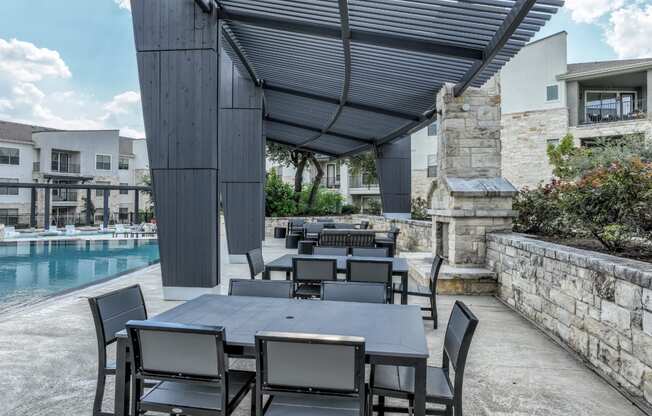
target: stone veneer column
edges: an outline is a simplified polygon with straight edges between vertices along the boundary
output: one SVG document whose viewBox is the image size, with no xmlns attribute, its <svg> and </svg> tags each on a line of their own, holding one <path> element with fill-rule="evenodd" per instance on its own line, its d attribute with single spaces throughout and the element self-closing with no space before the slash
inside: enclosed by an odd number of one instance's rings
<svg viewBox="0 0 652 416">
<path fill-rule="evenodd" d="M 164 298 L 184 300 L 209 292 L 219 283 L 219 218 L 218 157 L 218 21 L 215 15 L 206 14 L 192 1 L 166 0 L 132 0 L 132 12 L 144 117 L 158 228 Z"/>
<path fill-rule="evenodd" d="M 229 259 L 231 263 L 246 263 L 245 254 L 250 250 L 263 247 L 265 215 L 264 207 L 265 153 L 265 141 L 263 135 L 262 109 L 263 105 L 261 88 L 256 86 L 249 77 L 241 74 L 231 57 L 224 48 L 220 50 L 219 138 L 221 199 L 224 212 Z"/>
<path fill-rule="evenodd" d="M 647 87 L 646 96 L 647 100 L 646 104 L 647 108 L 646 109 L 649 121 L 650 120 L 652 120 L 652 70 L 648 70 L 647 73 Z"/>
<path fill-rule="evenodd" d="M 437 188 L 433 196 L 433 253 L 447 255 L 449 264 L 458 267 L 484 267 L 486 251 L 486 233 L 501 230 L 511 230 L 514 213 L 512 209 L 512 197 L 517 190 L 501 176 L 500 113 L 500 91 L 497 83 L 492 80 L 483 89 L 471 88 L 462 97 L 454 97 L 452 85 L 447 85 L 438 93 L 437 101 L 439 129 L 438 134 L 438 167 Z"/>
</svg>

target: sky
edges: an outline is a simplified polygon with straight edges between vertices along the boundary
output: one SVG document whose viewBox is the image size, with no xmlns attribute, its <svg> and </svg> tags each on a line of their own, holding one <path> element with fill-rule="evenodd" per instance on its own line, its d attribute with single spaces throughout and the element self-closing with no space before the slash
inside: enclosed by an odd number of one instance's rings
<svg viewBox="0 0 652 416">
<path fill-rule="evenodd" d="M 2 0 L 0 4 L 0 120 L 30 123 L 49 127 L 67 129 L 120 129 L 122 135 L 130 137 L 144 137 L 136 58 L 134 46 L 129 0 Z M 568 63 L 631 58 L 652 57 L 652 0 L 566 0 L 566 5 L 534 39 L 538 39 L 565 30 L 568 34 Z"/>
</svg>

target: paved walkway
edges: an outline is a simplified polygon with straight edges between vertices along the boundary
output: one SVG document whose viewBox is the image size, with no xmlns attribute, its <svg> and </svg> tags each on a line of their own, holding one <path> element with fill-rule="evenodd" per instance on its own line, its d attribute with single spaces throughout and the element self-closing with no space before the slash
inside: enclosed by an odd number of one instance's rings
<svg viewBox="0 0 652 416">
<path fill-rule="evenodd" d="M 471 347 L 464 387 L 465 415 L 567 416 L 644 416 L 639 411 L 599 377 L 519 316 L 492 297 L 455 297 L 441 296 L 439 300 L 440 330 L 433 330 L 431 322 L 424 321 L 431 351 L 431 363 L 439 366 L 446 320 L 456 299 L 462 299 L 479 317 L 480 323 Z M 0 416 L 90 415 L 94 390 L 96 363 L 96 348 L 93 326 L 86 297 L 139 282 L 143 287 L 148 309 L 152 315 L 175 306 L 178 302 L 166 302 L 161 299 L 160 270 L 157 265 L 108 282 L 51 299 L 29 309 L 0 316 Z M 248 276 L 247 265 L 224 265 L 222 273 L 227 278 Z M 275 241 L 269 241 L 264 248 L 265 259 L 269 261 L 287 252 Z M 237 413 L 243 416 L 248 415 L 247 399 Z M 110 410 L 112 390 L 107 388 L 106 410 Z"/>
</svg>

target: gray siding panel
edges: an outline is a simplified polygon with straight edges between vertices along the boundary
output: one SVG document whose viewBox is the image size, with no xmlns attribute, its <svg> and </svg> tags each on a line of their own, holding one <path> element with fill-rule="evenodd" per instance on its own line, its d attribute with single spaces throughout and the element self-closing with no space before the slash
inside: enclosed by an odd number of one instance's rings
<svg viewBox="0 0 652 416">
<path fill-rule="evenodd" d="M 409 136 L 393 143 L 381 146 L 378 153 L 377 166 L 383 211 L 387 213 L 411 213 L 411 140 Z"/>
<path fill-rule="evenodd" d="M 220 151 L 224 156 L 221 160 L 221 180 L 227 182 L 260 182 L 265 170 L 259 160 L 264 156 L 261 144 L 262 114 L 260 109 L 222 109 L 219 113 L 220 121 L 219 125 L 220 143 Z"/>
<path fill-rule="evenodd" d="M 255 248 L 260 248 L 262 239 L 261 230 L 264 223 L 264 217 L 260 212 L 260 197 L 262 190 L 262 183 L 252 183 L 236 182 L 223 184 L 224 194 L 224 208 L 226 229 L 230 254 L 244 254 L 248 251 Z"/>
</svg>

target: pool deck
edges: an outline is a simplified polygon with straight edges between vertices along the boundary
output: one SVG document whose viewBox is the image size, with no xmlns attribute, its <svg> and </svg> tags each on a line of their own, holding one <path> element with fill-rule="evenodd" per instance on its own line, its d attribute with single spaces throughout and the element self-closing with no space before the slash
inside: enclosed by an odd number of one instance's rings
<svg viewBox="0 0 652 416">
<path fill-rule="evenodd" d="M 596 375 L 574 356 L 555 343 L 519 315 L 492 297 L 439 296 L 439 330 L 433 330 L 431 322 L 423 321 L 431 353 L 430 364 L 440 366 L 442 345 L 446 321 L 455 300 L 462 299 L 481 320 L 470 350 L 464 387 L 465 415 L 518 416 L 542 415 L 597 416 L 644 416 L 641 412 L 601 378 Z M 0 416 L 90 415 L 94 392 L 97 360 L 93 324 L 86 298 L 135 283 L 142 285 L 150 317 L 180 303 L 163 301 L 160 277 L 160 267 L 156 265 L 100 284 L 52 298 L 22 310 L 0 315 Z M 215 290 L 223 294 L 230 277 L 248 277 L 248 267 L 243 264 L 224 264 L 222 268 L 223 283 Z M 278 240 L 268 240 L 264 246 L 264 257 L 267 262 L 287 253 Z M 105 411 L 112 410 L 112 379 L 108 380 Z M 244 416 L 249 414 L 247 399 L 235 413 Z"/>
</svg>

